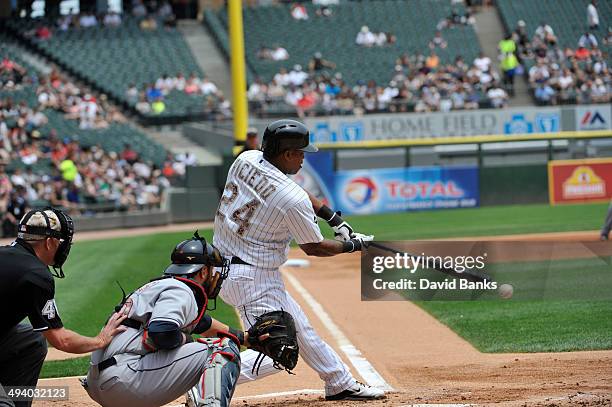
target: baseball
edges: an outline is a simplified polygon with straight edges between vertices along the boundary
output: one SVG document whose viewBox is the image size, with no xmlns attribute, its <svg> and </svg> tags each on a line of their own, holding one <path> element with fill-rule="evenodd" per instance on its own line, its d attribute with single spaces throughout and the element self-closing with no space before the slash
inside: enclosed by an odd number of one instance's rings
<svg viewBox="0 0 612 407">
<path fill-rule="evenodd" d="M 503 284 L 499 287 L 498 292 L 501 298 L 508 299 L 512 298 L 513 294 L 513 286 L 509 284 Z"/>
</svg>

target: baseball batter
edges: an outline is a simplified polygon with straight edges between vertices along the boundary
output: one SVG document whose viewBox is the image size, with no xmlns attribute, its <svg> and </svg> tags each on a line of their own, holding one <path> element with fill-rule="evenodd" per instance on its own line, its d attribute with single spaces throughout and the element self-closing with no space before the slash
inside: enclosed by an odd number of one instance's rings
<svg viewBox="0 0 612 407">
<path fill-rule="evenodd" d="M 242 153 L 231 166 L 215 219 L 213 243 L 223 255 L 232 258 L 229 276 L 221 290 L 223 300 L 237 308 L 245 328 L 252 325 L 255 317 L 270 311 L 281 309 L 289 312 L 295 319 L 300 355 L 319 375 L 325 383 L 326 400 L 355 399 L 372 399 L 384 397 L 384 392 L 356 381 L 346 366 L 332 348 L 319 337 L 297 303 L 285 289 L 278 269 L 287 259 L 290 241 L 294 239 L 306 254 L 316 256 L 329 256 L 361 250 L 362 243 L 374 238 L 357 233 L 333 211 L 311 197 L 286 175 L 298 173 L 302 165 L 305 152 L 316 152 L 317 148 L 309 144 L 309 130 L 302 124 L 293 120 L 279 120 L 268 125 L 263 136 L 263 151 L 254 150 Z M 255 366 L 258 353 L 247 350 L 241 354 L 242 365 L 239 383 L 279 372 L 268 357 L 260 366 Z M 317 223 L 317 215 L 329 222 L 340 241 L 323 239 Z"/>
<path fill-rule="evenodd" d="M 147 407 L 164 405 L 187 393 L 188 406 L 228 406 L 233 393 L 240 369 L 239 345 L 244 342 L 244 333 L 236 331 L 206 315 L 207 301 L 217 296 L 222 282 L 227 277 L 228 263 L 215 248 L 196 234 L 193 239 L 183 241 L 176 246 L 172 254 L 172 263 L 164 272 L 164 277 L 152 281 L 132 293 L 121 305 L 121 312 L 129 317 L 123 323 L 128 327 L 126 331 L 116 336 L 107 347 L 93 353 L 87 378 L 83 384 L 91 398 L 104 406 L 131 407 Z M 193 341 L 190 333 L 198 333 L 216 338 L 204 338 Z"/>
</svg>

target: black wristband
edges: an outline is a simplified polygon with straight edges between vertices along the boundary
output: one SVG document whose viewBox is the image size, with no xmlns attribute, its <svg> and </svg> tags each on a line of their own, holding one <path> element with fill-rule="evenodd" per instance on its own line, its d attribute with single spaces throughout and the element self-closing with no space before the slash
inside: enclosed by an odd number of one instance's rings
<svg viewBox="0 0 612 407">
<path fill-rule="evenodd" d="M 362 244 L 361 240 L 357 239 L 352 239 L 346 242 L 343 242 L 343 253 L 349 253 L 362 250 Z"/>
<path fill-rule="evenodd" d="M 325 205 L 324 205 L 316 212 L 317 216 L 323 219 L 328 222 L 333 218 L 336 214 L 333 210 Z"/>
<path fill-rule="evenodd" d="M 228 332 L 238 338 L 239 341 L 241 345 L 244 345 L 245 343 L 245 334 L 243 331 L 230 327 L 229 326 Z"/>
<path fill-rule="evenodd" d="M 335 227 L 341 225 L 344 221 L 341 216 L 341 212 L 335 212 L 327 206 L 323 205 L 317 213 L 317 215 L 326 221 L 330 227 Z"/>
<path fill-rule="evenodd" d="M 342 248 L 342 252 L 345 253 L 351 253 L 357 250 L 354 240 L 354 239 L 347 241 L 342 243 L 343 247 Z"/>
</svg>

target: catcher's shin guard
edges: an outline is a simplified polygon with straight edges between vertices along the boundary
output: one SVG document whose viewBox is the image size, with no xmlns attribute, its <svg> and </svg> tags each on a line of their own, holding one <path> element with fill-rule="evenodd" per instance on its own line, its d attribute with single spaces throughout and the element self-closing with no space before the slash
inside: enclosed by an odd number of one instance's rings
<svg viewBox="0 0 612 407">
<path fill-rule="evenodd" d="M 207 363 L 208 366 L 202 375 L 199 381 L 187 394 L 187 407 L 228 407 L 235 389 L 238 378 L 240 374 L 240 351 L 235 342 L 228 338 L 201 338 L 197 340 L 208 345 L 211 353 Z"/>
</svg>

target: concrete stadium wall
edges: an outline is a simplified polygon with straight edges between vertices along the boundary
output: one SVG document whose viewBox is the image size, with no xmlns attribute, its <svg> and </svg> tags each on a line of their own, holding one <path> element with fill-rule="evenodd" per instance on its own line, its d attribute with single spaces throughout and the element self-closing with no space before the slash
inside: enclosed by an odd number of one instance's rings
<svg viewBox="0 0 612 407">
<path fill-rule="evenodd" d="M 176 223 L 209 220 L 214 219 L 220 196 L 219 190 L 216 188 L 205 188 L 189 189 L 185 188 L 173 190 L 168 197 L 168 201 L 169 223 Z"/>
<path fill-rule="evenodd" d="M 79 231 L 87 231 L 113 229 L 118 229 L 133 228 L 149 226 L 162 226 L 170 223 L 170 214 L 166 211 L 153 211 L 155 212 L 132 213 L 104 213 L 89 217 L 81 216 L 74 218 L 75 225 L 75 229 Z"/>
</svg>

